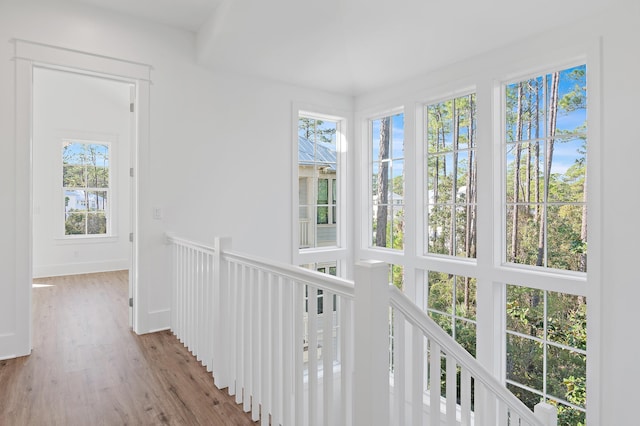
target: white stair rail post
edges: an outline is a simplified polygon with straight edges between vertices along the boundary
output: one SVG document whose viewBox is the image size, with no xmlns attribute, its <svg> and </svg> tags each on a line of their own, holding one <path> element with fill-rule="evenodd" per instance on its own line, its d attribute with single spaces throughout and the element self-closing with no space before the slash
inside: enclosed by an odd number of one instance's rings
<svg viewBox="0 0 640 426">
<path fill-rule="evenodd" d="M 385 262 L 373 261 L 359 261 L 355 267 L 355 289 L 354 318 L 355 331 L 354 360 L 354 426 L 367 426 L 388 425 L 389 421 L 389 310 L 389 291 L 388 266 Z"/>
<path fill-rule="evenodd" d="M 557 416 L 557 408 L 550 404 L 544 402 L 540 402 L 534 406 L 534 413 L 537 418 L 546 426 L 557 426 L 558 421 Z"/>
<path fill-rule="evenodd" d="M 215 383 L 218 388 L 222 389 L 229 386 L 228 372 L 230 363 L 228 358 L 230 353 L 226 350 L 230 341 L 229 333 L 230 325 L 229 298 L 229 285 L 228 268 L 226 263 L 223 259 L 223 255 L 225 251 L 231 249 L 231 238 L 225 237 L 216 237 L 214 241 L 214 285 L 213 292 L 214 296 L 213 331 L 213 374 Z"/>
</svg>

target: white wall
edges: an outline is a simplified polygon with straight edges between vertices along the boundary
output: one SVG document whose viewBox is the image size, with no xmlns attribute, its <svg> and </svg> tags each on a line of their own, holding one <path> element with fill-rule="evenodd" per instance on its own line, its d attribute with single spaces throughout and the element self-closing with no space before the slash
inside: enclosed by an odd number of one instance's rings
<svg viewBox="0 0 640 426">
<path fill-rule="evenodd" d="M 130 188 L 129 181 L 131 123 L 129 83 L 42 68 L 38 68 L 34 70 L 33 117 L 33 273 L 35 277 L 41 277 L 128 269 L 130 261 L 129 224 Z M 64 229 L 61 156 L 63 139 L 75 139 L 110 143 L 111 193 L 109 197 L 110 236 L 86 237 L 64 237 Z"/>
<path fill-rule="evenodd" d="M 233 236 L 235 249 L 285 261 L 291 257 L 291 115 L 291 101 L 350 109 L 349 98 L 239 76 L 207 71 L 194 64 L 194 35 L 77 5 L 40 3 L 29 1 L 7 0 L 0 2 L 0 40 L 22 38 L 152 64 L 150 147 L 151 186 L 142 189 L 153 205 L 164 208 L 164 220 L 153 220 L 150 209 L 140 212 L 144 227 L 141 237 L 141 280 L 148 288 L 146 331 L 168 326 L 170 297 L 163 232 L 168 230 L 202 240 L 211 240 L 216 235 Z M 636 338 L 635 314 L 640 293 L 637 283 L 637 242 L 640 238 L 637 222 L 640 200 L 633 190 L 637 177 L 637 160 L 640 156 L 640 143 L 635 127 L 640 87 L 637 83 L 640 57 L 633 51 L 640 37 L 640 5 L 630 1 L 628 7 L 522 44 L 542 52 L 561 53 L 567 44 L 579 45 L 583 37 L 603 36 L 602 121 L 603 227 L 602 270 L 599 275 L 601 312 L 600 383 L 600 416 L 595 425 L 628 425 L 637 423 L 637 385 L 640 381 L 640 340 Z M 14 85 L 15 79 L 12 44 L 0 42 L 0 206 L 0 232 L 0 358 L 22 353 L 16 343 L 16 287 L 31 284 L 15 281 L 15 249 L 18 236 L 14 225 L 20 213 L 11 208 L 15 203 Z M 449 81 L 471 82 L 470 73 L 488 78 L 503 64 L 514 70 L 527 59 L 514 53 L 519 45 L 468 61 L 469 70 L 461 72 L 447 69 L 381 92 L 359 98 L 357 110 L 415 100 L 422 93 L 453 88 Z"/>
<path fill-rule="evenodd" d="M 603 198 L 603 268 L 601 276 L 601 295 L 602 317 L 601 322 L 602 412 L 601 425 L 637 424 L 640 417 L 637 397 L 640 380 L 640 342 L 636 317 L 640 298 L 640 286 L 638 282 L 638 242 L 640 238 L 640 228 L 637 221 L 640 210 L 640 198 L 635 191 L 628 189 L 627 184 L 635 185 L 639 181 L 637 161 L 640 157 L 640 136 L 633 130 L 638 122 L 638 100 L 640 96 L 640 86 L 637 82 L 640 68 L 640 55 L 635 53 L 640 35 L 640 3 L 629 1 L 629 9 L 616 11 L 596 20 L 606 22 L 603 43 L 603 130 L 602 134 Z"/>
<path fill-rule="evenodd" d="M 75 3 L 5 0 L 0 3 L 0 40 L 25 39 L 153 65 L 150 101 L 151 112 L 149 154 L 141 159 L 151 172 L 142 181 L 153 183 L 139 189 L 143 198 L 138 239 L 140 254 L 139 280 L 145 300 L 139 302 L 144 309 L 140 332 L 169 327 L 170 301 L 168 250 L 163 238 L 165 230 L 210 242 L 217 235 L 232 236 L 235 249 L 287 262 L 291 257 L 291 184 L 292 102 L 299 102 L 352 110 L 352 98 L 309 90 L 263 80 L 208 71 L 195 64 L 195 38 L 193 34 L 103 11 Z M 16 282 L 16 245 L 19 235 L 14 231 L 18 216 L 29 213 L 8 208 L 0 210 L 3 237 L 0 244 L 0 358 L 26 353 L 17 341 L 22 339 L 17 322 L 16 289 L 31 283 Z M 4 206 L 13 206 L 17 197 L 15 171 L 15 75 L 12 43 L 0 43 L 0 174 L 0 203 Z M 153 220 L 153 207 L 162 208 L 163 220 Z"/>
<path fill-rule="evenodd" d="M 625 425 L 638 424 L 637 386 L 640 381 L 640 341 L 637 337 L 636 315 L 640 293 L 638 282 L 638 245 L 640 229 L 637 225 L 640 200 L 633 188 L 638 180 L 637 162 L 640 157 L 640 137 L 634 130 L 638 117 L 640 55 L 635 53 L 640 34 L 640 3 L 628 0 L 627 5 L 588 19 L 465 61 L 418 78 L 356 99 L 357 116 L 364 116 L 368 113 L 404 105 L 409 113 L 405 116 L 407 129 L 414 129 L 415 106 L 421 102 L 449 96 L 456 91 L 475 87 L 478 93 L 479 111 L 479 143 L 494 143 L 500 135 L 491 131 L 493 118 L 481 115 L 483 111 L 490 111 L 495 83 L 522 73 L 544 70 L 550 64 L 568 61 L 601 49 L 601 63 L 593 63 L 588 75 L 601 78 L 596 86 L 601 90 L 600 105 L 595 104 L 596 97 L 590 98 L 590 113 L 600 112 L 599 129 L 590 136 L 590 143 L 600 144 L 601 156 L 588 159 L 601 173 L 601 186 L 589 179 L 601 201 L 600 241 L 590 240 L 590 271 L 587 291 L 590 317 L 589 332 L 595 332 L 589 338 L 589 371 L 599 373 L 599 381 L 589 381 L 591 425 Z M 492 238 L 492 217 L 483 222 L 479 216 L 478 238 Z M 411 145 L 416 137 L 409 130 L 405 135 L 405 143 Z M 494 334 L 493 330 L 479 330 L 478 351 L 483 341 L 482 333 Z M 407 250 L 412 251 L 414 242 L 409 234 L 406 244 Z M 355 256 L 370 256 L 369 250 L 363 250 Z M 411 157 L 414 149 L 409 145 L 406 156 Z M 407 204 L 407 215 L 417 206 Z M 479 170 L 482 175 L 491 174 L 492 170 Z M 481 123 L 488 123 L 489 129 L 481 129 Z"/>
</svg>

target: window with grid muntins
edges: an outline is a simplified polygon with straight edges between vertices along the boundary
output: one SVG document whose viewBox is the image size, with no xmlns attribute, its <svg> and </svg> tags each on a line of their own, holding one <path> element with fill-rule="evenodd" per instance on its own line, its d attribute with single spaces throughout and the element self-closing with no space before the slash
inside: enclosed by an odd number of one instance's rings
<svg viewBox="0 0 640 426">
<path fill-rule="evenodd" d="M 371 246 L 400 250 L 404 250 L 404 113 L 392 115 L 370 120 L 370 136 L 369 147 L 371 155 L 371 193 L 372 207 Z"/>
<path fill-rule="evenodd" d="M 108 144 L 89 142 L 64 140 L 62 150 L 62 188 L 64 203 L 64 235 L 68 236 L 109 235 L 109 203 L 111 199 L 110 170 L 110 149 Z"/>
<path fill-rule="evenodd" d="M 587 155 L 586 119 L 587 109 L 586 78 L 586 66 L 583 65 L 546 74 L 506 85 L 504 94 L 505 116 L 504 168 L 505 184 L 505 262 L 564 270 L 587 272 Z"/>
<path fill-rule="evenodd" d="M 476 155 L 476 106 L 475 93 L 436 103 L 425 106 L 426 128 L 426 163 L 427 191 L 425 195 L 427 206 L 426 210 L 427 224 L 426 229 L 427 253 L 475 258 L 476 254 L 476 211 L 477 195 L 476 186 L 477 178 Z"/>
</svg>

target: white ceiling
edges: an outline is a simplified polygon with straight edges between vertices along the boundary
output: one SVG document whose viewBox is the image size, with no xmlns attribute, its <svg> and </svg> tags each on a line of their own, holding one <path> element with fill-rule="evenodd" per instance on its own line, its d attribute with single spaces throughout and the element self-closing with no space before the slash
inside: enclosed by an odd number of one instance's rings
<svg viewBox="0 0 640 426">
<path fill-rule="evenodd" d="M 223 0 L 74 0 L 80 3 L 93 5 L 102 8 L 145 19 L 186 30 L 196 32 L 217 7 Z"/>
<path fill-rule="evenodd" d="M 155 21 L 198 33 L 200 63 L 211 68 L 264 76 L 302 86 L 355 95 L 418 75 L 465 58 L 594 14 L 614 4 L 638 0 L 298 0 L 76 0 L 86 3 Z"/>
</svg>

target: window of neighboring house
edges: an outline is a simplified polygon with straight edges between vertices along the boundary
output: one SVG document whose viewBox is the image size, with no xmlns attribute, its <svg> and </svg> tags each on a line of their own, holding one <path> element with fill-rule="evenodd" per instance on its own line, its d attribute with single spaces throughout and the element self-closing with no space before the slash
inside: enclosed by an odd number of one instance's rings
<svg viewBox="0 0 640 426">
<path fill-rule="evenodd" d="M 340 122 L 300 114 L 298 121 L 298 178 L 299 218 L 299 249 L 339 246 L 337 229 L 338 221 L 338 190 L 339 186 L 337 138 Z"/>
<path fill-rule="evenodd" d="M 319 272 L 329 274 L 335 276 L 337 275 L 337 262 L 321 262 L 323 263 L 301 265 L 301 267 L 312 270 L 315 270 Z M 324 310 L 324 298 L 322 289 L 317 289 L 317 313 L 322 314 Z M 309 287 L 305 285 L 305 312 L 308 312 L 308 301 Z M 333 299 L 333 311 L 336 311 L 336 297 L 334 294 Z"/>
<path fill-rule="evenodd" d="M 565 274 L 555 274 L 556 280 L 565 281 L 569 289 L 577 276 L 585 279 L 587 270 L 587 148 L 586 125 L 587 111 L 586 66 L 582 65 L 537 76 L 505 85 L 503 94 L 504 116 L 504 188 L 503 193 L 504 217 L 503 262 L 530 266 L 519 270 L 523 277 L 550 269 L 574 272 L 565 278 Z M 583 425 L 586 417 L 586 297 L 532 288 L 511 283 L 506 288 L 506 377 L 509 388 L 531 408 L 542 399 L 558 406 L 560 424 Z"/>
<path fill-rule="evenodd" d="M 334 176 L 330 178 L 318 178 L 317 181 L 318 186 L 317 189 L 317 219 L 316 223 L 319 225 L 326 225 L 330 224 L 334 226 L 337 222 L 336 213 L 336 180 Z"/>
<path fill-rule="evenodd" d="M 506 334 L 507 353 L 506 376 L 508 388 L 528 406 L 532 408 L 542 400 L 552 403 L 558 407 L 559 425 L 584 425 L 586 414 L 586 298 L 578 296 L 511 285 L 507 285 L 506 316 L 507 329 Z"/>
<path fill-rule="evenodd" d="M 477 179 L 476 154 L 476 108 L 475 93 L 425 106 L 426 128 L 426 159 L 427 191 L 425 195 L 427 206 L 426 253 L 476 258 L 476 208 L 477 198 L 476 183 Z"/>
<path fill-rule="evenodd" d="M 506 210 L 505 223 L 506 243 L 505 262 L 572 271 L 586 272 L 587 268 L 587 183 L 586 90 L 586 66 L 583 65 L 546 74 L 505 86 L 504 101 L 506 107 L 505 122 L 505 202 Z"/>
<path fill-rule="evenodd" d="M 304 323 L 304 331 L 303 338 L 305 347 L 308 347 L 309 341 L 309 299 L 310 295 L 315 295 L 317 299 L 317 306 L 316 310 L 318 322 L 317 324 L 318 334 L 318 347 L 316 352 L 319 360 L 323 349 L 322 341 L 327 335 L 332 336 L 333 342 L 333 357 L 334 361 L 338 361 L 340 352 L 340 345 L 339 332 L 340 328 L 337 314 L 338 310 L 338 297 L 334 294 L 332 298 L 325 301 L 326 296 L 322 289 L 318 289 L 304 285 L 304 313 L 303 317 Z M 331 275 L 336 276 L 338 271 L 338 261 L 329 261 L 299 265 L 303 268 L 312 270 Z M 325 306 L 329 304 L 329 310 L 332 315 L 332 325 L 330 333 L 325 333 L 322 323 L 325 319 L 320 320 L 325 312 Z"/>
<path fill-rule="evenodd" d="M 298 217 L 293 230 L 295 236 L 297 227 L 298 238 L 294 240 L 293 263 L 307 269 L 331 275 L 344 277 L 347 273 L 346 260 L 348 256 L 346 234 L 347 185 L 345 180 L 347 163 L 346 158 L 346 140 L 347 121 L 342 117 L 319 112 L 297 109 L 297 147 L 297 162 L 294 166 L 297 170 Z M 341 350 L 341 324 L 345 319 L 343 309 L 343 298 L 313 286 L 304 285 L 303 298 L 303 337 L 305 348 L 302 359 L 306 366 L 312 359 L 319 359 L 328 346 L 326 342 L 331 340 L 333 347 L 332 360 L 339 363 Z M 310 348 L 312 336 L 316 339 L 317 347 Z"/>
<path fill-rule="evenodd" d="M 404 250 L 404 113 L 369 120 L 371 164 L 371 192 L 372 208 L 371 237 L 370 244 L 374 247 L 381 247 L 399 250 Z"/>
<path fill-rule="evenodd" d="M 86 236 L 109 235 L 111 231 L 109 223 L 109 203 L 111 199 L 110 168 L 110 146 L 106 143 L 64 140 L 62 146 L 62 191 L 64 199 L 64 236 Z"/>
</svg>

